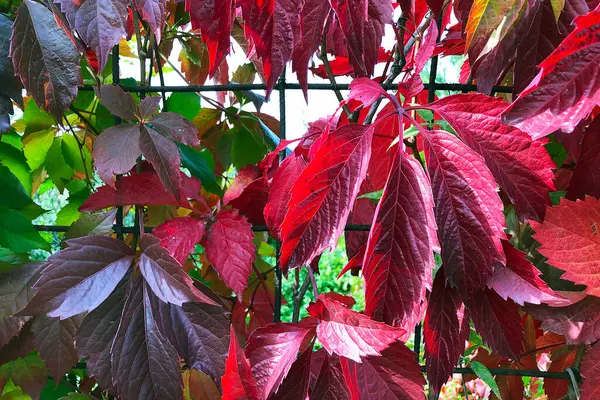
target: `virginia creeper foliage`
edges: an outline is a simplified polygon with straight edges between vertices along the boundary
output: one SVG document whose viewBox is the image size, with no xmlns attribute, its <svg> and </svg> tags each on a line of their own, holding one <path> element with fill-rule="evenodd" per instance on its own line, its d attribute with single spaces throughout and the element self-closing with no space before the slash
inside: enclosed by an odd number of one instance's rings
<svg viewBox="0 0 600 400">
<path fill-rule="evenodd" d="M 272 400 L 277 399 L 438 399 L 456 366 L 473 367 L 466 379 L 480 378 L 498 398 L 519 399 L 534 386 L 517 376 L 493 375 L 488 368 L 539 369 L 537 357 L 546 353 L 550 372 L 579 371 L 581 399 L 597 399 L 600 362 L 600 112 L 600 6 L 598 0 L 438 0 L 416 1 L 374 0 L 2 0 L 0 8 L 0 396 L 42 398 L 52 391 L 71 398 Z M 304 136 L 285 139 L 285 125 L 260 109 L 273 93 L 300 88 L 309 104 L 322 100 L 310 92 L 309 72 L 330 82 L 340 103 L 334 112 L 309 123 Z M 344 244 L 348 263 L 334 272 L 341 281 L 360 274 L 364 297 L 323 289 L 323 271 L 332 268 L 321 255 Z M 442 58 L 460 64 L 460 86 L 442 84 L 435 73 Z M 574 391 L 555 375 L 542 384 L 548 399 L 559 399 Z M 190 88 L 164 88 L 167 73 L 178 75 Z M 40 207 L 44 195 L 59 199 L 58 214 Z M 211 82 L 219 86 L 214 97 L 197 88 Z M 424 340 L 424 357 L 406 344 Z M 119 59 L 135 59 L 133 77 Z M 336 82 L 351 76 L 346 92 Z M 49 221 L 66 229 L 38 227 Z M 282 303 L 292 310 L 282 318 Z"/>
</svg>

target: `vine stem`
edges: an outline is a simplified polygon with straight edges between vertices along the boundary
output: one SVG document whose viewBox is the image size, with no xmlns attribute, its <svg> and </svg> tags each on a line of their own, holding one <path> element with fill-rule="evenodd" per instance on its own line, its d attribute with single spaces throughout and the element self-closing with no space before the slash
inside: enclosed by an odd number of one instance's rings
<svg viewBox="0 0 600 400">
<path fill-rule="evenodd" d="M 307 276 L 304 281 L 302 285 L 299 289 L 297 295 L 293 297 L 293 307 L 292 322 L 298 322 L 299 320 L 300 309 L 302 304 L 303 299 L 310 284 L 311 280 L 309 276 Z"/>
<path fill-rule="evenodd" d="M 319 57 L 323 63 L 326 73 L 330 82 L 334 88 L 333 90 L 335 94 L 337 99 L 340 103 L 344 102 L 344 98 L 340 91 L 337 87 L 337 83 L 327 57 L 327 48 L 326 35 L 324 35 L 319 54 Z M 349 120 L 352 118 L 352 113 L 347 105 L 348 104 L 343 104 L 342 107 L 343 111 Z"/>
<path fill-rule="evenodd" d="M 265 291 L 271 309 L 274 309 L 273 303 L 269 294 L 269 291 L 266 283 L 262 277 L 262 274 L 258 269 L 255 264 L 256 263 L 252 263 L 252 265 L 253 269 Z"/>
</svg>

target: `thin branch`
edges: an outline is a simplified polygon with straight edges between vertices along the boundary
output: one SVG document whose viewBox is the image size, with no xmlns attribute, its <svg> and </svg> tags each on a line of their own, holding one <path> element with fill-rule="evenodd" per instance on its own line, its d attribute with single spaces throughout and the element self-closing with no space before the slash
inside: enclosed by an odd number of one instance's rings
<svg viewBox="0 0 600 400">
<path fill-rule="evenodd" d="M 78 109 L 71 105 L 70 110 L 77 115 L 82 122 L 85 123 L 88 128 L 93 132 L 95 136 L 99 136 L 100 132 L 92 125 L 88 119 L 81 114 L 81 110 Z"/>
<path fill-rule="evenodd" d="M 268 301 L 271 308 L 272 309 L 274 309 L 273 304 L 270 297 L 268 288 L 266 283 L 263 278 L 262 280 L 262 275 L 261 273 L 253 262 L 252 265 L 253 269 L 259 280 L 267 296 Z"/>
<path fill-rule="evenodd" d="M 297 295 L 293 297 L 293 309 L 292 322 L 298 322 L 299 318 L 300 310 L 304 296 L 311 282 L 310 276 L 307 276 L 299 290 Z"/>
<path fill-rule="evenodd" d="M 344 99 L 339 89 L 337 89 L 337 85 L 336 80 L 328 60 L 327 55 L 327 48 L 326 35 L 324 35 L 319 54 L 319 57 L 323 63 L 326 73 L 331 84 L 333 85 L 334 89 L 333 89 L 337 99 L 340 103 L 344 101 Z M 348 119 L 352 119 L 353 115 L 348 106 L 345 103 L 342 107 L 343 110 Z"/>
</svg>

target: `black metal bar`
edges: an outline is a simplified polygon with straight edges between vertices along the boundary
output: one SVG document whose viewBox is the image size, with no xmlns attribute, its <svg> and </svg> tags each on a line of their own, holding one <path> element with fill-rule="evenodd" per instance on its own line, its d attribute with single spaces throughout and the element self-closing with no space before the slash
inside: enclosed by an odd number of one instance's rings
<svg viewBox="0 0 600 400">
<path fill-rule="evenodd" d="M 230 91 L 253 90 L 266 90 L 266 85 L 262 84 L 224 84 L 220 85 L 201 85 L 179 86 L 143 86 L 121 85 L 124 91 L 129 92 L 144 92 L 148 93 L 173 92 L 207 92 Z M 449 83 L 435 83 L 436 90 L 460 91 L 476 91 L 478 86 L 471 84 Z M 312 83 L 307 85 L 309 90 L 349 90 L 349 84 Z M 301 90 L 300 84 L 295 83 L 279 83 L 275 85 L 275 90 Z M 497 93 L 512 93 L 513 89 L 511 86 L 494 86 L 493 91 Z M 397 90 L 397 83 L 383 85 L 386 90 Z M 94 90 L 94 86 L 88 85 L 84 85 L 78 90 Z M 424 83 L 425 89 L 430 90 L 430 83 Z"/>
<path fill-rule="evenodd" d="M 39 231 L 50 232 L 67 232 L 70 228 L 70 226 L 52 225 L 34 225 L 34 228 Z M 344 231 L 370 231 L 370 225 L 358 225 L 350 224 L 345 226 Z M 269 227 L 262 225 L 256 225 L 251 227 L 254 232 L 269 232 Z M 134 233 L 134 227 L 123 227 L 122 230 L 123 233 Z M 155 227 L 145 227 L 145 232 L 151 232 Z M 118 228 L 118 224 L 114 224 L 113 228 L 116 232 Z"/>
<path fill-rule="evenodd" d="M 119 45 L 114 45 L 112 53 L 112 76 L 114 84 L 119 85 L 120 83 L 120 73 L 119 62 L 120 58 L 119 49 Z M 115 231 L 119 240 L 124 240 L 123 223 L 123 207 L 117 207 L 116 220 L 116 226 Z M 119 125 L 121 122 L 121 118 L 116 116 L 114 117 L 115 125 Z M 120 179 L 120 175 L 116 175 L 116 180 Z M 94 88 L 94 86 L 91 87 Z"/>
</svg>

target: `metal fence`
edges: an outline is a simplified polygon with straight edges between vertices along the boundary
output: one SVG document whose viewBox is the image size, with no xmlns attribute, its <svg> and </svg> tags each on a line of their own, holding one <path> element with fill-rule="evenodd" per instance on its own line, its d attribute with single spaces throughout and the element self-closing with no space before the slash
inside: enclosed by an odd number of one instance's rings
<svg viewBox="0 0 600 400">
<path fill-rule="evenodd" d="M 164 101 L 165 93 L 186 92 L 209 92 L 255 90 L 266 90 L 266 84 L 232 84 L 208 85 L 165 86 L 163 77 L 161 63 L 157 63 L 161 84 L 157 86 L 145 85 L 138 86 L 121 84 L 119 79 L 120 71 L 119 64 L 120 60 L 118 45 L 112 51 L 113 61 L 112 71 L 113 75 L 113 83 L 120 86 L 125 92 L 134 92 L 143 96 L 147 93 L 160 93 Z M 560 372 L 506 368 L 489 368 L 492 375 L 507 376 L 534 377 L 569 380 L 570 385 L 577 391 L 579 376 L 576 370 L 570 369 Z M 441 83 L 436 82 L 436 78 L 438 66 L 438 55 L 431 58 L 429 82 L 423 85 L 428 92 L 428 102 L 434 102 L 435 92 L 443 90 L 450 91 L 470 92 L 478 90 L 475 84 Z M 275 87 L 279 94 L 279 105 L 280 139 L 286 139 L 286 91 L 293 90 L 301 90 L 299 83 L 286 83 L 285 70 Z M 135 227 L 124 227 L 122 207 L 117 207 L 116 223 L 112 226 L 118 238 L 122 240 L 125 233 L 139 233 L 138 218 L 135 219 Z M 282 278 L 281 268 L 275 268 L 275 289 L 274 322 L 280 322 Z M 308 83 L 308 90 L 349 90 L 349 84 Z M 414 338 L 414 352 L 419 356 L 421 349 L 422 335 L 421 323 L 415 327 Z M 67 232 L 70 227 L 53 225 L 35 225 L 37 231 L 56 232 Z M 355 225 L 349 224 L 345 226 L 345 231 L 370 231 L 370 225 Z M 509 86 L 494 86 L 493 93 L 512 93 L 513 88 Z M 453 372 L 457 374 L 474 374 L 473 369 L 457 367 Z M 266 226 L 253 226 L 253 232 L 265 232 L 269 230 Z M 397 90 L 397 82 L 382 85 L 387 90 Z M 85 85 L 78 90 L 89 91 L 94 90 L 93 86 Z M 145 232 L 151 232 L 153 227 L 145 227 Z M 115 123 L 119 124 L 121 119 L 115 116 Z M 421 370 L 425 372 L 425 367 L 421 364 Z"/>
</svg>

